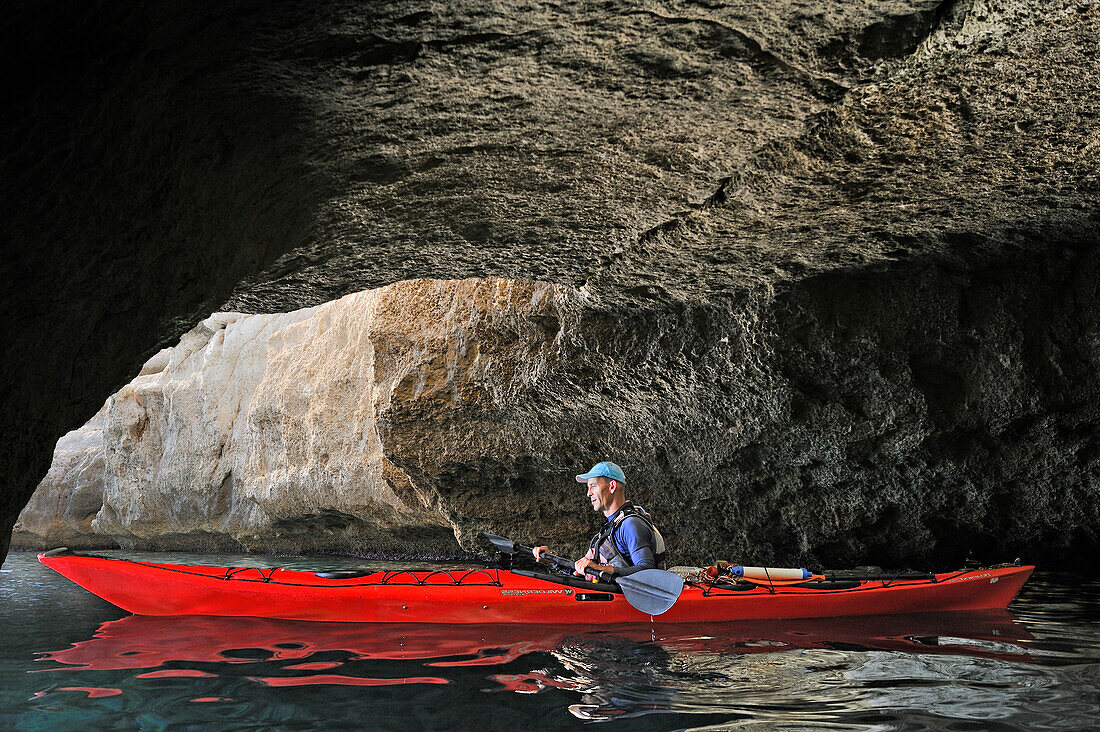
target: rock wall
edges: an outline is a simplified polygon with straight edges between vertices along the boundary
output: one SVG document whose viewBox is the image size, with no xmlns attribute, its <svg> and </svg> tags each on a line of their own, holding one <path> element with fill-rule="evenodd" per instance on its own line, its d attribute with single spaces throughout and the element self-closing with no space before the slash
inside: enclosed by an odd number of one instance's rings
<svg viewBox="0 0 1100 732">
<path fill-rule="evenodd" d="M 53 468 L 16 525 L 15 543 L 98 545 L 111 541 L 126 547 L 325 552 L 452 554 L 460 551 L 435 491 L 422 489 L 388 459 L 379 435 L 379 419 L 395 401 L 432 406 L 424 417 L 441 450 L 450 450 L 481 427 L 457 407 L 492 402 L 499 406 L 540 379 L 559 329 L 548 327 L 573 295 L 555 286 L 488 280 L 480 281 L 409 281 L 278 316 L 215 313 L 189 332 L 177 346 L 155 355 L 137 378 L 114 395 L 92 422 L 59 442 Z M 491 442 L 495 429 L 481 436 Z"/>
<path fill-rule="evenodd" d="M 476 278 L 476 289 L 503 280 L 571 293 L 543 315 L 470 294 L 470 327 L 438 313 L 435 336 L 374 337 L 376 377 L 391 380 L 374 417 L 388 487 L 355 483 L 331 449 L 361 450 L 320 421 L 316 451 L 303 433 L 286 445 L 285 483 L 253 533 L 219 524 L 219 510 L 246 518 L 249 510 L 221 502 L 252 467 L 202 462 L 220 446 L 211 429 L 227 416 L 203 405 L 209 424 L 170 423 L 147 434 L 176 461 L 122 463 L 111 536 L 137 545 L 359 550 L 361 545 L 467 547 L 482 526 L 575 549 L 593 522 L 568 477 L 601 456 L 625 463 L 640 501 L 658 513 L 685 562 L 728 553 L 761 561 L 909 562 L 959 560 L 971 551 L 1068 562 L 1096 548 L 1094 261 L 1100 240 L 1097 116 L 1100 5 L 1074 0 L 851 0 L 832 2 L 665 3 L 654 5 L 322 1 L 300 5 L 236 0 L 72 9 L 47 0 L 15 8 L 2 40 L 23 66 L 2 117 L 10 144 L 0 161 L 4 291 L 0 416 L 7 443 L 0 464 L 9 480 L 0 499 L 0 540 L 46 472 L 56 439 L 86 420 L 154 354 L 212 311 L 285 314 L 407 281 Z M 396 301 L 373 317 L 424 330 L 418 309 Z M 82 527 L 94 502 L 79 491 L 49 500 L 74 506 L 69 525 Z M 352 493 L 311 503 L 295 493 L 316 479 Z M 516 369 L 484 370 L 468 353 L 508 354 Z M 301 393 L 283 393 L 294 414 L 312 416 Z M 319 390 L 347 389 L 300 364 Z M 368 497 L 388 519 L 353 512 Z M 193 504 L 172 494 L 195 476 Z M 149 510 L 125 490 L 149 486 Z M 321 514 L 329 501 L 350 518 Z"/>
<path fill-rule="evenodd" d="M 240 279 L 270 265 L 281 254 L 308 241 L 317 206 L 327 196 L 329 174 L 306 161 L 310 124 L 304 100 L 278 90 L 279 29 L 289 18 L 252 15 L 248 2 L 176 4 L 96 3 L 75 7 L 61 0 L 6 6 L 0 41 L 10 65 L 8 93 L 0 117 L 6 136 L 0 159 L 0 274 L 9 285 L 0 294 L 0 319 L 10 324 L 9 336 L 0 343 L 0 356 L 9 376 L 0 383 L 0 430 L 9 445 L 0 457 L 5 484 L 0 494 L 0 558 L 6 553 L 12 524 L 49 468 L 54 445 L 61 436 L 85 423 L 111 394 L 132 378 L 142 363 L 224 302 Z"/>
<path fill-rule="evenodd" d="M 51 547 L 66 545 L 94 548 L 118 546 L 111 537 L 99 536 L 91 525 L 103 506 L 103 494 L 107 473 L 105 462 L 106 447 L 103 432 L 107 409 L 106 405 L 88 423 L 62 437 L 55 447 L 51 467 L 15 523 L 13 538 L 16 546 Z"/>
<path fill-rule="evenodd" d="M 914 260 L 887 273 L 830 273 L 720 309 L 649 310 L 615 318 L 598 296 L 573 288 L 501 280 L 409 281 L 278 316 L 217 313 L 146 365 L 141 376 L 111 398 L 96 420 L 59 443 L 54 466 L 16 526 L 16 544 L 94 546 L 110 540 L 126 547 L 433 555 L 482 550 L 476 532 L 487 529 L 576 551 L 598 522 L 570 476 L 600 457 L 611 457 L 626 466 L 632 495 L 658 516 L 678 562 L 720 559 L 820 564 L 993 561 L 1014 557 L 1065 562 L 1090 555 L 1096 544 L 1100 328 L 1094 250 L 1070 251 L 1058 262 L 1033 254 L 995 262 Z"/>
</svg>

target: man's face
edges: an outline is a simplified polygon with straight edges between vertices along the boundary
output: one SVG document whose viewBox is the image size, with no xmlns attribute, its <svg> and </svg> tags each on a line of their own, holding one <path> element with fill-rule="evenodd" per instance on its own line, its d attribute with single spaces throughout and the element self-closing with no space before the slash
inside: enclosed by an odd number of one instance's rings
<svg viewBox="0 0 1100 732">
<path fill-rule="evenodd" d="M 617 482 L 604 477 L 594 477 L 587 480 L 587 495 L 592 504 L 594 510 L 606 514 L 612 503 L 614 497 L 614 493 L 618 486 Z"/>
</svg>

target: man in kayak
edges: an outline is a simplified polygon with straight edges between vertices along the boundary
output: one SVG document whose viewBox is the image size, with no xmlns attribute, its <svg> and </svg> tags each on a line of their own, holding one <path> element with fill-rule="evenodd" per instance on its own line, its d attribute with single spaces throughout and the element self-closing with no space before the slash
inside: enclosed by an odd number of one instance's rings
<svg viewBox="0 0 1100 732">
<path fill-rule="evenodd" d="M 584 576 L 587 570 L 595 570 L 604 573 L 625 576 L 644 569 L 663 568 L 665 545 L 663 538 L 646 512 L 628 500 L 625 475 L 619 466 L 611 462 L 599 462 L 589 472 L 576 476 L 576 481 L 587 485 L 587 495 L 594 509 L 603 513 L 607 520 L 600 532 L 592 539 L 588 553 L 574 563 L 574 574 Z M 535 559 L 540 560 L 542 552 L 549 553 L 547 545 L 533 548 Z"/>
</svg>

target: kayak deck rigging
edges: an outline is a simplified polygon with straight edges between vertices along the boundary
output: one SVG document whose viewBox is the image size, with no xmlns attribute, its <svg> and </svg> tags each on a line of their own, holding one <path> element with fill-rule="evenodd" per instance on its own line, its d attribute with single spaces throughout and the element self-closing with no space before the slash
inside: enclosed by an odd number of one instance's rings
<svg viewBox="0 0 1100 732">
<path fill-rule="evenodd" d="M 150 562 L 57 550 L 39 555 L 40 561 L 106 601 L 137 615 L 206 615 L 263 617 L 296 620 L 354 622 L 609 624 L 655 621 L 693 623 L 743 620 L 857 616 L 1006 608 L 1035 569 L 1029 566 L 1009 566 L 941 573 L 926 579 L 819 581 L 768 584 L 759 582 L 689 582 L 676 591 L 669 608 L 645 613 L 646 604 L 623 594 L 623 589 L 613 584 L 519 569 L 490 568 L 374 571 L 341 577 L 325 577 L 313 572 L 279 568 L 214 567 Z"/>
<path fill-rule="evenodd" d="M 295 587 L 324 587 L 333 586 L 331 582 L 289 581 L 276 577 L 276 573 L 310 575 L 323 579 L 372 579 L 368 581 L 352 583 L 340 583 L 340 587 L 401 586 L 503 586 L 497 570 L 485 569 L 455 570 L 431 570 L 423 573 L 410 570 L 383 570 L 371 572 L 354 571 L 345 577 L 333 576 L 338 572 L 302 572 L 277 568 L 224 567 L 209 568 L 217 572 L 202 571 L 205 567 L 186 565 L 171 565 L 108 557 L 91 554 L 80 554 L 73 552 L 68 556 L 81 556 L 101 559 L 105 561 L 121 561 L 162 571 L 218 579 L 225 581 L 254 582 Z"/>
</svg>

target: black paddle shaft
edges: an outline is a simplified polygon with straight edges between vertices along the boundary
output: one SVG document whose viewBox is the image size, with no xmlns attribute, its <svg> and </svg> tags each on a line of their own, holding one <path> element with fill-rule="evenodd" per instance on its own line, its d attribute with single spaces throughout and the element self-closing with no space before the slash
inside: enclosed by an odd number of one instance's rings
<svg viewBox="0 0 1100 732">
<path fill-rule="evenodd" d="M 488 533 L 483 531 L 483 534 L 497 549 L 506 554 L 513 555 L 519 553 L 531 553 L 533 558 L 533 548 L 519 544 L 509 539 Z M 575 561 L 547 553 L 543 553 L 541 557 L 543 561 L 554 564 L 562 568 L 575 567 Z M 586 573 L 599 577 L 601 572 L 588 566 Z"/>
<path fill-rule="evenodd" d="M 679 597 L 684 585 L 683 579 L 674 573 L 658 569 L 645 569 L 627 576 L 614 576 L 613 581 L 618 584 L 629 604 L 636 609 L 650 616 L 660 615 L 670 609 Z M 531 548 L 516 543 L 506 538 L 483 532 L 484 536 L 500 551 L 509 555 L 525 552 L 533 552 Z M 574 562 L 557 556 L 544 554 L 541 559 L 564 567 L 575 566 Z M 598 577 L 604 574 L 590 567 L 586 567 L 586 573 L 592 574 Z"/>
</svg>

